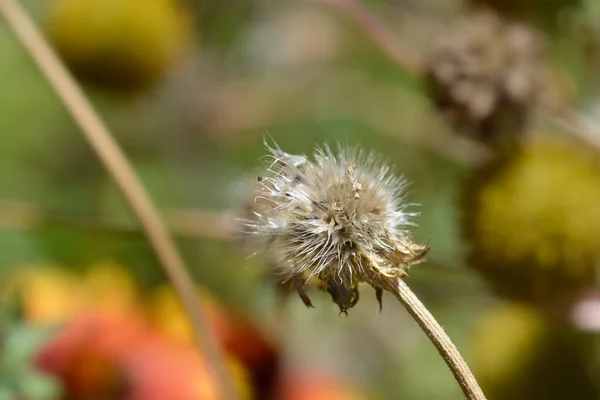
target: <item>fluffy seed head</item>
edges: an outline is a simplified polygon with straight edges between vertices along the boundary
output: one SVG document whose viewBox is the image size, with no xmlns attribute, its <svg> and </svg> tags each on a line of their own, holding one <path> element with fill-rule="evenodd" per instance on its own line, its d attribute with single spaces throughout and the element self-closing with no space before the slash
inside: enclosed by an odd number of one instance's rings
<svg viewBox="0 0 600 400">
<path fill-rule="evenodd" d="M 266 146 L 270 153 L 266 158 L 269 164 L 265 174 L 258 179 L 258 193 L 255 199 L 254 219 L 245 221 L 247 233 L 260 238 L 284 281 L 291 281 L 307 306 L 312 306 L 303 286 L 309 282 L 330 293 L 342 312 L 355 305 L 358 300 L 358 284 L 365 281 L 375 288 L 380 302 L 383 289 L 389 288 L 393 280 L 406 276 L 405 268 L 422 261 L 428 247 L 415 243 L 406 227 L 413 224 L 410 219 L 415 213 L 407 212 L 404 191 L 406 183 L 403 178 L 392 175 L 388 167 L 381 164 L 375 154 L 364 154 L 361 150 L 339 148 L 336 154 L 327 146 L 316 150 L 312 159 L 283 152 L 278 146 Z"/>
</svg>

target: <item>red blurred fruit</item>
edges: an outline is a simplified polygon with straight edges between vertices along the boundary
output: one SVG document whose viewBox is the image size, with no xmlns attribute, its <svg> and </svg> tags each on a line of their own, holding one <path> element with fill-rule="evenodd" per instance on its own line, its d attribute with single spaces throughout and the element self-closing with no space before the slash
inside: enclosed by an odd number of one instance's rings
<svg viewBox="0 0 600 400">
<path fill-rule="evenodd" d="M 122 366 L 125 359 L 137 343 L 149 334 L 148 327 L 141 318 L 134 314 L 113 314 L 99 311 L 92 313 L 82 314 L 74 319 L 52 340 L 39 353 L 36 361 L 38 366 L 44 371 L 54 374 L 62 380 L 66 389 L 66 398 L 73 399 L 89 399 L 118 398 L 119 394 L 123 392 L 125 384 Z"/>
<path fill-rule="evenodd" d="M 218 389 L 207 364 L 194 350 L 166 345 L 162 340 L 152 339 L 138 345 L 125 361 L 124 366 L 126 373 L 126 378 L 130 385 L 126 398 L 128 400 L 166 400 L 170 399 L 193 400 L 219 400 Z"/>
<path fill-rule="evenodd" d="M 367 396 L 351 385 L 338 378 L 325 373 L 299 371 L 292 373 L 287 373 L 278 386 L 274 400 L 367 400 Z"/>
<path fill-rule="evenodd" d="M 278 347 L 245 318 L 226 313 L 221 309 L 219 314 L 214 317 L 213 324 L 224 349 L 241 362 L 250 373 L 252 383 L 258 398 L 264 398 L 270 393 L 278 377 L 280 362 L 280 352 Z"/>
<path fill-rule="evenodd" d="M 241 316 L 229 312 L 222 307 L 207 292 L 200 292 L 201 297 L 215 334 L 220 341 L 225 351 L 240 362 L 249 373 L 251 382 L 257 398 L 266 398 L 274 386 L 279 368 L 280 355 L 278 346 L 270 340 L 249 321 Z M 170 287 L 163 287 L 156 292 L 150 310 L 152 320 L 156 327 L 170 341 L 187 347 L 194 342 L 188 317 L 183 311 L 174 293 Z"/>
<path fill-rule="evenodd" d="M 113 263 L 104 263 L 91 267 L 83 276 L 76 276 L 60 269 L 44 268 L 28 270 L 14 277 L 7 286 L 9 295 L 19 300 L 27 322 L 40 324 L 59 323 L 65 324 L 37 355 L 36 363 L 41 369 L 58 377 L 65 385 L 65 398 L 81 400 L 95 399 L 168 400 L 215 400 L 219 398 L 216 384 L 207 363 L 197 351 L 187 316 L 181 309 L 176 294 L 168 287 L 160 290 L 148 307 L 142 303 L 135 283 L 125 269 Z M 266 398 L 276 380 L 278 349 L 247 321 L 231 316 L 207 294 L 203 293 L 209 321 L 228 354 L 228 362 L 240 399 Z"/>
<path fill-rule="evenodd" d="M 194 347 L 181 346 L 166 341 L 164 337 L 157 335 L 139 314 L 113 314 L 97 310 L 93 313 L 79 316 L 67 325 L 39 354 L 36 361 L 41 369 L 57 376 L 65 383 L 67 399 L 183 400 L 220 400 L 219 391 L 208 365 Z M 240 399 L 251 399 L 251 390 L 245 371 L 237 361 L 229 360 L 230 370 Z"/>
</svg>

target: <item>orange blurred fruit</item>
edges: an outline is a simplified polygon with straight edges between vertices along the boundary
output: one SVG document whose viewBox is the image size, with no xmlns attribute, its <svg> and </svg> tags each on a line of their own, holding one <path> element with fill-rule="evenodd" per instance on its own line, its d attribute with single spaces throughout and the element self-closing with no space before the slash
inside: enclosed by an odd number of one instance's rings
<svg viewBox="0 0 600 400">
<path fill-rule="evenodd" d="M 44 345 L 35 360 L 39 368 L 61 379 L 68 399 L 97 399 L 120 398 L 139 400 L 183 399 L 188 400 L 219 400 L 221 396 L 210 367 L 196 347 L 186 314 L 181 310 L 176 294 L 167 286 L 159 290 L 152 300 L 149 310 L 141 300 L 139 290 L 134 280 L 124 268 L 112 262 L 94 264 L 80 275 L 55 267 L 20 269 L 4 282 L 4 301 L 19 300 L 26 322 L 39 324 L 64 323 L 55 336 Z M 230 316 L 207 294 L 203 294 L 209 317 L 209 321 L 228 351 L 228 365 L 240 399 L 245 400 L 260 396 L 262 392 L 254 386 L 257 374 L 264 373 L 264 360 L 270 365 L 275 353 L 270 344 L 249 325 L 234 323 Z M 245 367 L 255 368 L 250 374 Z"/>
<path fill-rule="evenodd" d="M 166 400 L 170 399 L 195 400 L 220 400 L 222 397 L 209 365 L 194 349 L 183 348 L 166 342 L 161 339 L 155 338 L 136 345 L 125 361 L 124 366 L 128 387 L 126 399 L 131 400 Z M 231 359 L 228 364 L 235 386 L 239 400 L 247 400 L 252 398 L 252 392 L 247 379 L 247 374 L 235 360 Z"/>
<path fill-rule="evenodd" d="M 134 400 L 217 400 L 221 399 L 219 389 L 206 359 L 198 353 L 197 348 L 175 345 L 153 331 L 141 312 L 127 314 L 106 310 L 90 309 L 88 313 L 76 317 L 47 344 L 38 355 L 36 361 L 39 368 L 60 378 L 66 387 L 66 397 L 70 399 L 97 399 L 120 398 Z M 252 399 L 253 391 L 249 382 L 248 374 L 236 359 L 228 359 L 228 365 L 240 400 Z"/>
<path fill-rule="evenodd" d="M 292 373 L 288 373 L 279 384 L 276 394 L 275 399 L 280 400 L 367 400 L 368 397 L 350 384 L 338 378 L 325 373 L 320 373 L 313 371 L 309 372 L 305 371 L 297 371 Z"/>
<path fill-rule="evenodd" d="M 226 310 L 217 303 L 207 292 L 199 291 L 199 298 L 201 298 L 212 327 L 218 339 L 226 352 L 239 361 L 251 375 L 250 379 L 258 397 L 270 391 L 277 377 L 280 358 L 279 348 L 247 319 Z M 190 346 L 194 341 L 190 323 L 179 302 L 173 290 L 169 287 L 162 287 L 157 290 L 150 304 L 149 314 L 152 322 L 158 331 L 171 341 L 183 346 Z"/>
<path fill-rule="evenodd" d="M 79 315 L 66 325 L 39 353 L 36 361 L 39 368 L 60 378 L 66 387 L 67 398 L 79 399 L 96 398 L 114 398 L 122 391 L 125 384 L 122 366 L 123 361 L 136 345 L 150 334 L 147 324 L 138 314 L 118 314 L 98 310 L 96 311 Z"/>
</svg>

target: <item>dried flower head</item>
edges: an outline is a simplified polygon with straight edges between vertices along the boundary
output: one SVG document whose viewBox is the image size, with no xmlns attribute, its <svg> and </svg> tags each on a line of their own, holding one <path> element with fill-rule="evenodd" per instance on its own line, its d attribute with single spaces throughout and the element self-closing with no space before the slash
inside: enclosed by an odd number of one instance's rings
<svg viewBox="0 0 600 400">
<path fill-rule="evenodd" d="M 428 246 L 415 243 L 409 231 L 402 229 L 412 224 L 409 219 L 417 214 L 406 211 L 404 189 L 406 184 L 405 179 L 391 175 L 389 167 L 381 165 L 375 154 L 365 154 L 359 149 L 340 149 L 336 155 L 328 146 L 316 150 L 312 160 L 304 156 L 285 153 L 278 146 L 268 146 L 270 164 L 264 176 L 259 177 L 259 187 L 255 202 L 254 219 L 245 221 L 247 233 L 259 237 L 263 242 L 266 250 L 275 264 L 283 282 L 291 282 L 306 305 L 313 306 L 305 291 L 305 284 L 312 284 L 330 293 L 334 301 L 344 313 L 356 304 L 359 298 L 358 284 L 363 281 L 374 287 L 380 304 L 383 289 L 388 289 L 394 280 L 405 277 L 407 267 L 422 261 Z"/>
<path fill-rule="evenodd" d="M 427 80 L 435 105 L 458 131 L 488 143 L 522 134 L 527 126 L 532 110 L 538 105 L 556 107 L 559 95 L 558 73 L 550 68 L 546 60 L 545 43 L 537 32 L 524 25 L 503 20 L 493 12 L 480 12 L 461 18 L 439 33 L 430 52 L 426 65 Z"/>
</svg>

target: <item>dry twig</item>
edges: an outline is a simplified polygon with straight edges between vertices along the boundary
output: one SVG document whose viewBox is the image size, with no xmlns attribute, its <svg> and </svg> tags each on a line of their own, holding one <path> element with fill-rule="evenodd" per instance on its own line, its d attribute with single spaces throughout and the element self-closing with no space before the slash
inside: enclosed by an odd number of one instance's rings
<svg viewBox="0 0 600 400">
<path fill-rule="evenodd" d="M 343 14 L 368 36 L 382 51 L 399 66 L 415 78 L 420 78 L 422 74 L 423 69 L 420 61 L 410 48 L 405 46 L 396 38 L 394 33 L 377 19 L 359 0 L 309 0 L 317 3 L 326 4 L 334 8 Z"/>
<path fill-rule="evenodd" d="M 18 229 L 26 231 L 53 228 L 104 233 L 127 236 L 138 236 L 143 233 L 136 227 L 115 221 L 94 217 L 88 214 L 61 212 L 45 209 L 34 204 L 10 201 L 0 200 L 0 228 L 7 229 Z M 235 232 L 235 221 L 232 215 L 212 211 L 185 209 L 165 210 L 165 221 L 171 233 L 176 236 L 186 238 L 199 238 L 219 240 L 233 240 Z"/>
<path fill-rule="evenodd" d="M 466 397 L 471 400 L 485 400 L 486 398 L 469 367 L 464 360 L 456 347 L 443 329 L 428 310 L 402 279 L 398 279 L 395 287 L 389 289 L 403 305 L 430 339 L 452 372 Z"/>
<path fill-rule="evenodd" d="M 423 79 L 423 68 L 422 61 L 406 46 L 396 36 L 393 31 L 389 28 L 364 6 L 360 0 L 308 0 L 315 3 L 326 4 L 343 14 L 351 21 L 368 37 L 372 40 L 375 45 L 401 68 L 409 73 L 416 79 Z M 586 125 L 569 107 L 559 107 L 559 109 L 551 109 L 543 107 L 539 110 L 558 126 L 565 129 L 567 133 L 595 149 L 600 151 L 600 133 Z M 489 151 L 475 141 L 465 138 L 461 138 L 462 143 L 446 147 L 451 141 L 446 139 L 442 145 L 436 146 L 438 151 L 465 166 L 477 165 L 481 159 L 487 158 Z M 471 157 L 474 152 L 470 151 L 462 151 L 466 149 L 474 150 L 479 156 Z"/>
<path fill-rule="evenodd" d="M 69 112 L 79 126 L 82 132 L 119 187 L 132 211 L 142 226 L 160 262 L 171 281 L 192 323 L 197 341 L 213 369 L 225 399 L 235 399 L 235 395 L 220 348 L 209 325 L 194 284 L 186 271 L 185 265 L 169 233 L 162 222 L 157 209 L 150 199 L 141 182 L 111 134 L 91 105 L 80 88 L 22 7 L 16 0 L 0 0 L 0 10 L 13 32 L 50 83 Z"/>
</svg>

